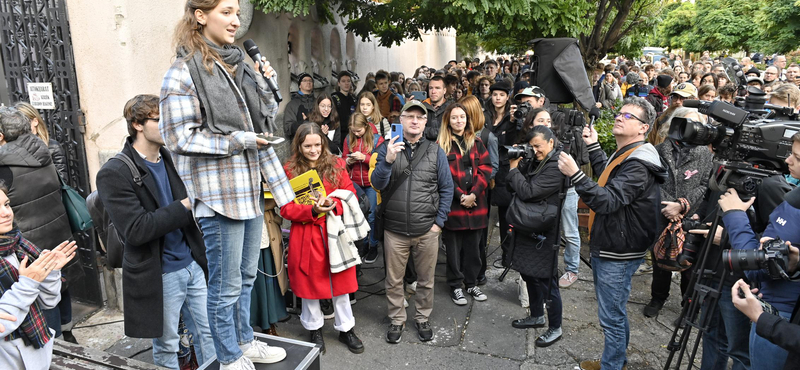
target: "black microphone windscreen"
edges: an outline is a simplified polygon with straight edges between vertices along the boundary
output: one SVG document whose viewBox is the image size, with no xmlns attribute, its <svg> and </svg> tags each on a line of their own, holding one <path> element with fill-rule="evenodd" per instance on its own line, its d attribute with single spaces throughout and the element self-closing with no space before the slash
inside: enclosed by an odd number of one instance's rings
<svg viewBox="0 0 800 370">
<path fill-rule="evenodd" d="M 254 60 L 258 58 L 254 56 L 260 54 L 258 47 L 252 39 L 249 39 L 244 42 L 244 47 L 246 51 Z"/>
<path fill-rule="evenodd" d="M 684 100 L 683 103 L 683 107 L 692 108 L 696 108 L 700 107 L 701 103 L 699 100 Z"/>
</svg>

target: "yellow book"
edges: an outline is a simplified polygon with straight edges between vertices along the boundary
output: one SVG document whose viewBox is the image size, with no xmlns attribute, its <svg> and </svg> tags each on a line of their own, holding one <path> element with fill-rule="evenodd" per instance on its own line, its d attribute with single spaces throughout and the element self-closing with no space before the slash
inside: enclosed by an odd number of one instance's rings
<svg viewBox="0 0 800 370">
<path fill-rule="evenodd" d="M 298 204 L 308 205 L 312 205 L 315 203 L 310 199 L 313 197 L 318 199 L 327 196 L 324 186 L 321 179 L 316 170 L 310 170 L 291 179 L 290 184 L 296 196 L 294 202 Z"/>
</svg>

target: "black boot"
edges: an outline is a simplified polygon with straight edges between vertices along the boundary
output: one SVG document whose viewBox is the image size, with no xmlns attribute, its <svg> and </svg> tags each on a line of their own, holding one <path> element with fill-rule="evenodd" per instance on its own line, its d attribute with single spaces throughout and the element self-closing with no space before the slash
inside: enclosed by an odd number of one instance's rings
<svg viewBox="0 0 800 370">
<path fill-rule="evenodd" d="M 354 329 L 350 329 L 349 331 L 345 332 L 339 332 L 339 341 L 347 345 L 349 350 L 354 353 L 359 354 L 364 352 L 364 347 L 362 341 L 355 335 Z"/>
<path fill-rule="evenodd" d="M 321 330 L 314 330 L 310 331 L 310 342 L 320 346 L 320 352 L 321 354 L 325 354 L 326 350 L 324 341 L 323 336 L 321 332 Z"/>
</svg>

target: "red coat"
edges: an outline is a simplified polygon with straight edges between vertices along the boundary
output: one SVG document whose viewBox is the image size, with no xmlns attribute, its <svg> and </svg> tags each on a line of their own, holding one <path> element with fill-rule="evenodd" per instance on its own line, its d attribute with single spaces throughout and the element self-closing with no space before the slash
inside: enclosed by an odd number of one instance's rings
<svg viewBox="0 0 800 370">
<path fill-rule="evenodd" d="M 318 218 L 313 214 L 311 205 L 302 205 L 291 202 L 281 208 L 281 216 L 292 222 L 290 231 L 288 255 L 288 273 L 290 286 L 296 296 L 307 299 L 332 299 L 331 290 L 335 296 L 356 292 L 358 288 L 354 267 L 335 274 L 331 273 L 327 247 L 327 232 L 325 216 Z M 340 158 L 336 158 L 336 165 L 341 169 L 336 184 L 331 184 L 323 177 L 323 182 L 327 194 L 331 194 L 334 190 L 343 189 L 356 193 L 354 187 L 347 173 L 345 163 Z M 341 216 L 342 205 L 340 200 L 334 199 L 336 203 L 335 213 Z M 286 170 L 287 175 L 291 180 L 290 172 Z"/>
<path fill-rule="evenodd" d="M 363 161 L 357 161 L 349 166 L 350 178 L 354 183 L 362 187 L 370 187 L 371 185 L 369 178 L 369 164 L 372 152 L 385 140 L 381 136 L 377 134 L 375 127 L 370 123 L 374 132 L 373 137 L 373 149 L 367 149 L 364 145 L 363 137 L 357 139 L 355 146 L 355 151 L 360 152 L 366 156 Z M 349 154 L 353 152 L 349 147 L 349 135 L 345 138 L 342 156 L 343 160 L 347 158 Z"/>
</svg>

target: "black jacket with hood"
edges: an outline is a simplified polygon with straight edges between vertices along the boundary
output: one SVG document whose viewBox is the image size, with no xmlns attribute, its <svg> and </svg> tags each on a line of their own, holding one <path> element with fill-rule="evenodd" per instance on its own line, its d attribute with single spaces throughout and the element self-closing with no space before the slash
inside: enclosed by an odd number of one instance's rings
<svg viewBox="0 0 800 370">
<path fill-rule="evenodd" d="M 586 205 L 596 213 L 593 226 L 590 232 L 590 246 L 591 256 L 619 260 L 641 259 L 658 235 L 661 216 L 661 204 L 660 184 L 667 180 L 668 174 L 655 147 L 648 143 L 640 141 L 619 149 L 611 159 L 635 146 L 636 150 L 612 171 L 605 186 L 601 187 L 582 172 L 578 170 L 571 178 L 577 192 Z M 592 143 L 588 148 L 593 171 L 599 176 L 611 161 L 600 147 L 599 143 Z"/>
</svg>

